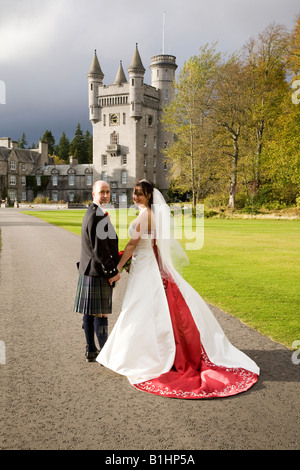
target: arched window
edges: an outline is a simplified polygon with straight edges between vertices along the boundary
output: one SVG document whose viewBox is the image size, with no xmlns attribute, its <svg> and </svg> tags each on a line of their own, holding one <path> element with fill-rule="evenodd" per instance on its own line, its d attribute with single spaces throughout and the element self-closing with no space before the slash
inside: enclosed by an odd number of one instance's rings
<svg viewBox="0 0 300 470">
<path fill-rule="evenodd" d="M 114 132 L 110 135 L 110 144 L 113 145 L 118 145 L 118 133 Z"/>
</svg>

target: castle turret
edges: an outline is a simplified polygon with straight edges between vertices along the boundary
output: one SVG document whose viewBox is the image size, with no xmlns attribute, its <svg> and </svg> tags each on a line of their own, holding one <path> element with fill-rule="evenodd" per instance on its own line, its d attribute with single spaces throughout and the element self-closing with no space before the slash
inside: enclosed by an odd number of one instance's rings
<svg viewBox="0 0 300 470">
<path fill-rule="evenodd" d="M 166 104 L 172 99 L 174 90 L 173 86 L 175 79 L 175 71 L 177 68 L 176 57 L 171 55 L 160 54 L 152 57 L 150 66 L 151 72 L 151 85 L 161 91 L 161 104 Z"/>
<path fill-rule="evenodd" d="M 123 83 L 127 83 L 127 80 L 123 69 L 122 62 L 121 60 L 120 63 L 118 71 L 115 79 L 113 83 L 114 84 L 118 84 L 119 86 L 123 84 Z"/>
<path fill-rule="evenodd" d="M 138 49 L 138 45 L 136 43 L 136 48 L 130 65 L 128 69 L 129 77 L 129 90 L 130 112 L 130 116 L 136 120 L 141 119 L 142 115 L 142 105 L 143 97 L 144 79 L 145 69 L 142 63 Z"/>
<path fill-rule="evenodd" d="M 103 85 L 103 81 L 104 75 L 102 71 L 97 57 L 96 50 L 95 51 L 94 57 L 89 71 L 87 75 L 88 79 L 89 93 L 89 119 L 93 124 L 101 120 L 101 107 L 98 103 L 98 88 Z"/>
</svg>

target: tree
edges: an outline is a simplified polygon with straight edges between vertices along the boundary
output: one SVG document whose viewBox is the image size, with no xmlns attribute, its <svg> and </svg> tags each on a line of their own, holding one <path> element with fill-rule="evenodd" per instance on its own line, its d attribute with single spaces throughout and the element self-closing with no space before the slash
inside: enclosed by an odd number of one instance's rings
<svg viewBox="0 0 300 470">
<path fill-rule="evenodd" d="M 287 55 L 286 57 L 287 61 L 287 67 L 292 75 L 292 79 L 300 79 L 300 15 L 299 13 L 294 29 L 291 34 L 290 39 Z"/>
<path fill-rule="evenodd" d="M 184 65 L 178 80 L 175 84 L 175 95 L 173 100 L 164 110 L 162 121 L 166 130 L 171 131 L 175 136 L 173 143 L 166 151 L 166 155 L 171 167 L 171 175 L 181 187 L 182 190 L 191 191 L 192 195 L 192 206 L 194 211 L 200 192 L 200 186 L 205 187 L 205 169 L 210 166 L 205 164 L 209 156 L 207 146 L 208 136 L 212 134 L 208 117 L 215 98 L 214 90 L 218 79 L 218 68 L 221 56 L 215 49 L 214 45 L 210 46 L 206 45 L 200 48 L 200 54 L 189 59 Z"/>
<path fill-rule="evenodd" d="M 65 132 L 63 132 L 58 145 L 55 148 L 55 154 L 61 159 L 67 161 L 69 157 L 70 153 L 70 144 L 69 140 L 66 135 Z"/>
<path fill-rule="evenodd" d="M 237 191 L 238 171 L 238 165 L 241 157 L 240 146 L 240 141 L 244 134 L 249 104 L 249 98 L 245 84 L 247 80 L 247 73 L 245 67 L 238 54 L 232 54 L 227 61 L 223 62 L 220 66 L 220 78 L 217 83 L 216 90 L 218 97 L 212 110 L 211 117 L 216 124 L 221 134 L 219 137 L 222 141 L 222 148 L 220 148 L 220 154 L 222 153 L 229 158 L 231 164 L 229 168 L 230 175 L 229 196 L 229 200 L 228 207 L 235 209 L 235 196 Z"/>
<path fill-rule="evenodd" d="M 84 136 L 79 123 L 76 129 L 75 135 L 70 145 L 70 154 L 77 158 L 79 164 L 87 163 L 91 163 L 92 159 L 91 158 L 91 139 L 90 135 L 87 130 Z"/>
<path fill-rule="evenodd" d="M 48 145 L 48 153 L 49 155 L 53 155 L 54 154 L 55 140 L 54 136 L 53 136 L 51 131 L 47 130 L 46 130 L 44 134 L 40 140 L 47 143 Z"/>
<path fill-rule="evenodd" d="M 27 142 L 26 137 L 24 132 L 23 131 L 21 139 L 18 140 L 18 148 L 23 149 L 25 149 L 27 144 Z"/>
<path fill-rule="evenodd" d="M 261 157 L 264 143 L 267 139 L 268 131 L 279 115 L 281 111 L 281 104 L 284 96 L 288 88 L 285 78 L 285 56 L 287 52 L 289 35 L 284 27 L 280 25 L 271 24 L 259 35 L 257 40 L 250 39 L 244 48 L 246 65 L 250 78 L 247 83 L 249 92 L 251 99 L 248 124 L 249 134 L 248 145 L 249 143 L 248 153 L 251 160 L 252 174 L 249 179 L 259 188 L 261 183 Z"/>
</svg>

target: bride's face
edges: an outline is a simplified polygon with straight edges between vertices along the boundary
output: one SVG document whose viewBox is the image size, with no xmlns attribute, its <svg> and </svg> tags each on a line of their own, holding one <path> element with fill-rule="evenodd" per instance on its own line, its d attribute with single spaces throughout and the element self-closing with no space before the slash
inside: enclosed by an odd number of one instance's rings
<svg viewBox="0 0 300 470">
<path fill-rule="evenodd" d="M 134 188 L 133 195 L 133 203 L 140 207 L 147 206 L 149 205 L 149 199 L 144 194 L 141 188 L 141 187 L 138 186 Z"/>
</svg>

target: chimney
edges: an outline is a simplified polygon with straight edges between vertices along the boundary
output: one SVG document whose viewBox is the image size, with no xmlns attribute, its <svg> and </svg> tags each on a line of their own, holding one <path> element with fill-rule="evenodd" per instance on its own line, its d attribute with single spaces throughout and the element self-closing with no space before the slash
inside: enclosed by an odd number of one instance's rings
<svg viewBox="0 0 300 470">
<path fill-rule="evenodd" d="M 69 158 L 70 166 L 73 166 L 71 167 L 78 165 L 78 159 L 73 156 L 70 156 Z"/>
<path fill-rule="evenodd" d="M 41 141 L 39 141 L 38 151 L 41 155 L 40 162 L 41 165 L 48 164 L 48 143 Z"/>
</svg>

